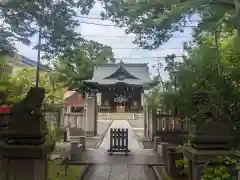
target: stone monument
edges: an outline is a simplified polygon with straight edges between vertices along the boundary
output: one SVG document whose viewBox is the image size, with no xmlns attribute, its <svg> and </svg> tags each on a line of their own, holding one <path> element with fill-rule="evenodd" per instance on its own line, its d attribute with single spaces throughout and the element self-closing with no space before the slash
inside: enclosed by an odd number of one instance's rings
<svg viewBox="0 0 240 180">
<path fill-rule="evenodd" d="M 2 141 L 0 145 L 0 155 L 2 158 L 0 161 L 0 165 L 3 169 L 0 173 L 0 179 L 3 180 L 13 179 L 16 180 L 48 180 L 47 168 L 48 170 L 48 160 L 47 155 L 54 150 L 55 142 L 48 137 L 47 123 L 44 119 L 42 108 L 43 101 L 45 96 L 45 90 L 42 88 L 37 88 L 33 87 L 35 88 L 31 88 L 26 97 L 21 101 L 17 103 L 12 106 L 10 115 L 6 117 L 7 126 L 2 133 Z"/>
<path fill-rule="evenodd" d="M 87 93 L 87 96 L 85 96 L 86 119 L 86 128 L 85 135 L 88 137 L 92 137 L 97 135 L 97 107 L 96 96 L 96 92 L 91 92 L 93 93 Z"/>
<path fill-rule="evenodd" d="M 220 156 L 234 156 L 234 152 L 230 150 L 233 139 L 231 131 L 231 126 L 230 121 L 226 118 L 224 116 L 218 108 L 218 107 L 211 103 L 209 96 L 207 92 L 202 91 L 194 93 L 193 98 L 193 104 L 196 110 L 195 115 L 191 117 L 192 124 L 189 130 L 189 139 L 191 145 L 184 147 L 183 152 L 184 156 L 188 158 L 189 174 L 189 180 L 200 180 L 203 166 L 206 162 Z"/>
</svg>

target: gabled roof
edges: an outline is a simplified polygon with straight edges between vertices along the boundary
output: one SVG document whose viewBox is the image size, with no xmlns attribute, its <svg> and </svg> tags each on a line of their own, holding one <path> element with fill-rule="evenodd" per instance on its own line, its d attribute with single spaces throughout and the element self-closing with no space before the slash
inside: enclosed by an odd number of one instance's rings
<svg viewBox="0 0 240 180">
<path fill-rule="evenodd" d="M 124 63 L 122 61 L 118 64 L 118 68 L 114 71 L 116 72 L 114 72 L 110 75 L 104 78 L 105 79 L 115 79 L 113 78 L 117 79 L 115 78 L 119 79 L 119 75 L 124 75 L 124 78 L 121 80 L 126 79 L 140 79 L 136 77 L 126 70 L 124 66 Z"/>
<path fill-rule="evenodd" d="M 148 64 L 144 63 L 135 63 L 137 64 L 129 63 L 125 63 L 121 62 L 117 64 L 103 64 L 98 66 L 94 68 L 93 78 L 84 82 L 102 84 L 102 85 L 115 84 L 121 82 L 128 84 L 138 85 L 142 85 L 150 83 L 151 81 L 149 74 L 149 71 Z M 119 79 L 115 76 L 120 70 L 126 72 L 124 72 L 127 76 L 123 79 Z"/>
<path fill-rule="evenodd" d="M 64 104 L 65 108 L 67 106 L 78 107 L 76 106 L 80 107 L 83 107 L 84 105 L 84 99 L 81 94 L 80 94 L 76 91 L 67 91 L 64 96 Z"/>
<path fill-rule="evenodd" d="M 64 95 L 64 100 L 65 100 L 69 97 L 73 95 L 73 94 L 77 92 L 75 91 L 67 91 Z"/>
</svg>

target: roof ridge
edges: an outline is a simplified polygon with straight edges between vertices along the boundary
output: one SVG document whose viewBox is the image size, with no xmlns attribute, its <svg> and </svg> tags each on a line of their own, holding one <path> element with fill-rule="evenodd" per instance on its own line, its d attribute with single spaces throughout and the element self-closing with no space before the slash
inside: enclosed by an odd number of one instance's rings
<svg viewBox="0 0 240 180">
<path fill-rule="evenodd" d="M 113 72 L 108 76 L 103 79 L 107 79 L 113 76 L 115 75 L 113 74 L 115 74 L 121 69 L 123 69 L 124 70 L 127 75 L 128 73 L 128 77 L 129 75 L 130 77 L 135 79 L 139 79 L 139 78 L 135 76 L 125 68 L 124 64 L 122 61 L 118 64 L 117 64 L 116 68 L 117 67 L 115 71 Z"/>
<path fill-rule="evenodd" d="M 129 67 L 127 66 L 134 67 L 148 67 L 148 63 L 124 63 L 122 65 L 125 67 Z M 100 64 L 95 67 L 116 67 L 120 65 L 120 63 L 116 63 L 118 64 Z"/>
</svg>

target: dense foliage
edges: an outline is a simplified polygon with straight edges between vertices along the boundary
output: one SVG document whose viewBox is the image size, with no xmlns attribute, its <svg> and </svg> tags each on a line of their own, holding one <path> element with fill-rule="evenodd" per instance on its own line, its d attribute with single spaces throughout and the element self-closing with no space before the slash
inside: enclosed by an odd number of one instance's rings
<svg viewBox="0 0 240 180">
<path fill-rule="evenodd" d="M 4 92 L 8 91 L 8 88 L 10 84 L 9 83 L 10 76 L 9 75 L 6 71 L 7 67 L 7 59 L 6 54 L 2 52 L 1 54 L 0 52 L 0 92 Z"/>
<path fill-rule="evenodd" d="M 160 104 L 164 105 L 166 110 L 181 116 L 190 116 L 194 111 L 192 104 L 192 94 L 196 91 L 203 90 L 207 90 L 211 96 L 212 102 L 218 106 L 233 123 L 239 121 L 239 103 L 240 99 L 239 82 L 239 72 L 240 66 L 239 62 L 240 56 L 239 41 L 236 40 L 236 34 L 232 33 L 225 33 L 220 37 L 221 67 L 221 75 L 218 74 L 216 55 L 216 49 L 214 46 L 214 39 L 211 35 L 207 35 L 202 38 L 202 43 L 195 44 L 195 47 L 191 43 L 191 48 L 187 48 L 188 56 L 184 57 L 182 62 L 176 62 L 173 55 L 165 57 L 167 65 L 165 69 L 169 72 L 170 80 L 166 83 L 172 87 L 168 90 L 162 90 L 161 95 L 162 100 Z"/>
<path fill-rule="evenodd" d="M 155 49 L 170 39 L 175 31 L 184 31 L 183 27 L 194 26 L 197 35 L 203 31 L 212 31 L 222 25 L 232 30 L 234 27 L 239 30 L 240 24 L 240 4 L 238 0 L 217 0 L 213 1 L 209 0 L 168 0 L 148 0 L 130 1 L 108 0 L 102 0 L 106 10 L 102 14 L 104 19 L 110 19 L 115 22 L 120 26 L 127 26 L 126 32 L 136 34 L 137 36 L 134 42 L 144 48 L 151 49 Z M 194 18 L 192 18 L 194 14 Z"/>
<path fill-rule="evenodd" d="M 12 40 L 16 40 L 28 44 L 32 43 L 28 40 L 40 31 L 41 35 L 44 40 L 40 48 L 44 51 L 47 56 L 52 56 L 60 54 L 65 52 L 69 48 L 75 46 L 79 40 L 79 35 L 73 29 L 79 25 L 78 21 L 74 20 L 73 17 L 77 15 L 77 7 L 80 8 L 79 3 L 73 0 L 67 1 L 57 1 L 47 0 L 43 1 L 39 0 L 32 1 L 16 0 L 10 0 L 2 2 L 0 7 L 1 29 L 0 33 L 1 35 L 1 48 L 9 49 L 14 47 Z"/>
<path fill-rule="evenodd" d="M 56 63 L 55 66 L 57 70 L 60 74 L 59 80 L 65 84 L 69 88 L 81 91 L 84 89 L 84 84 L 81 82 L 84 80 L 91 79 L 93 74 L 94 66 L 105 63 L 113 63 L 115 62 L 114 55 L 112 51 L 111 47 L 103 45 L 99 43 L 92 41 L 84 41 L 79 48 L 78 48 L 74 50 L 66 56 L 61 56 Z"/>
<path fill-rule="evenodd" d="M 14 41 L 19 41 L 30 46 L 31 43 L 35 44 L 39 42 L 31 42 L 30 39 L 35 36 L 40 36 L 34 39 L 42 39 L 41 46 L 37 46 L 34 48 L 40 48 L 44 54 L 43 58 L 46 58 L 52 62 L 54 58 L 58 60 L 55 64 L 56 71 L 61 72 L 54 75 L 54 81 L 61 81 L 63 85 L 73 89 L 82 89 L 82 80 L 91 78 L 93 71 L 93 66 L 101 63 L 114 62 L 114 55 L 111 48 L 94 41 L 86 41 L 75 29 L 80 26 L 78 15 L 88 14 L 93 7 L 95 2 L 92 0 L 80 0 L 58 1 L 47 0 L 43 1 L 35 0 L 37 1 L 10 0 L 0 4 L 0 51 L 6 50 L 10 53 L 15 50 Z M 30 81 L 25 83 L 29 85 Z M 3 84 L 3 80 L 1 80 L 1 84 Z"/>
<path fill-rule="evenodd" d="M 11 76 L 10 75 L 6 75 L 7 79 L 6 78 L 3 85 L 3 81 L 0 81 L 1 92 L 6 92 L 8 95 L 8 102 L 15 102 L 21 100 L 26 94 L 29 91 L 30 87 L 35 86 L 36 74 L 36 69 L 34 68 L 20 68 L 15 70 Z M 66 90 L 61 83 L 56 80 L 54 80 L 54 76 L 55 74 L 48 72 L 41 72 L 40 75 L 40 81 L 39 85 L 40 87 L 44 87 L 46 91 L 46 94 L 45 103 L 50 104 L 61 104 L 63 101 L 63 97 Z"/>
</svg>

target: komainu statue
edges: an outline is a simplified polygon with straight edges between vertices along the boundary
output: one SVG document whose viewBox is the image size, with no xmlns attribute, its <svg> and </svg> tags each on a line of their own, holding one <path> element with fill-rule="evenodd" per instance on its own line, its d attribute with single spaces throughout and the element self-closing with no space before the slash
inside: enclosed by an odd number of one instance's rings
<svg viewBox="0 0 240 180">
<path fill-rule="evenodd" d="M 231 131 L 231 124 L 229 120 L 224 115 L 218 107 L 212 103 L 211 102 L 209 96 L 207 92 L 201 91 L 203 92 L 198 92 L 194 93 L 193 98 L 193 104 L 196 110 L 196 114 L 191 117 L 192 122 L 192 126 L 189 127 L 189 135 L 191 139 L 192 146 L 193 146 L 197 149 L 230 149 L 231 143 L 233 139 Z"/>
<path fill-rule="evenodd" d="M 6 132 L 4 136 L 5 136 L 5 142 L 8 144 L 40 144 L 44 142 L 45 142 L 46 138 L 47 130 L 47 125 L 44 119 L 44 116 L 42 110 L 42 106 L 45 96 L 45 89 L 43 88 L 36 87 L 32 87 L 23 100 L 13 105 L 11 110 L 11 114 L 8 119 L 8 123 Z"/>
<path fill-rule="evenodd" d="M 201 125 L 208 123 L 212 121 L 216 121 L 227 120 L 227 118 L 224 118 L 224 115 L 218 107 L 212 103 L 211 102 L 209 96 L 207 92 L 195 92 L 193 96 L 193 104 L 196 110 L 196 114 L 193 116 L 192 117 L 192 121 L 194 124 Z"/>
</svg>

